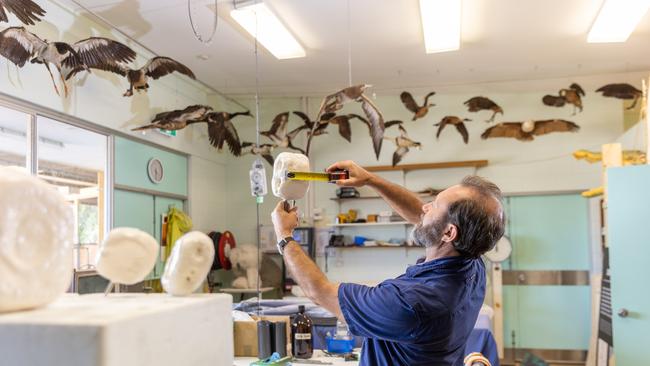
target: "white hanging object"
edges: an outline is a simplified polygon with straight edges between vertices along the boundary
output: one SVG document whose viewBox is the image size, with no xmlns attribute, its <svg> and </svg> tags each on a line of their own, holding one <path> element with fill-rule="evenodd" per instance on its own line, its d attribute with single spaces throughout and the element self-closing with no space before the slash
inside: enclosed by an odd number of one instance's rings
<svg viewBox="0 0 650 366">
<path fill-rule="evenodd" d="M 108 279 L 113 283 L 131 285 L 143 281 L 147 275 L 151 272 L 155 265 L 159 251 L 159 246 L 156 240 L 148 233 L 138 229 L 122 227 L 114 229 L 110 232 L 99 248 L 96 260 L 96 267 L 99 274 Z"/>
<path fill-rule="evenodd" d="M 211 268 L 215 254 L 214 245 L 212 239 L 202 232 L 193 231 L 184 235 L 176 241 L 172 250 L 171 254 L 166 263 L 164 273 L 161 279 L 161 283 L 165 292 L 175 296 L 185 296 L 190 294 L 197 290 L 206 278 Z"/>
</svg>

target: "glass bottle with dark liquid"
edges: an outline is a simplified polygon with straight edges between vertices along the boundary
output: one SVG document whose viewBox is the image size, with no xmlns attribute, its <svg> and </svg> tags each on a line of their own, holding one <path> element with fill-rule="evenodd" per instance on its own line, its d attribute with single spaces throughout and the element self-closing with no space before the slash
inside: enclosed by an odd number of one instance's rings
<svg viewBox="0 0 650 366">
<path fill-rule="evenodd" d="M 307 359 L 312 357 L 313 353 L 312 328 L 312 320 L 305 313 L 305 309 L 304 305 L 299 305 L 299 312 L 294 319 L 292 325 L 292 345 L 293 357 L 298 358 Z"/>
</svg>

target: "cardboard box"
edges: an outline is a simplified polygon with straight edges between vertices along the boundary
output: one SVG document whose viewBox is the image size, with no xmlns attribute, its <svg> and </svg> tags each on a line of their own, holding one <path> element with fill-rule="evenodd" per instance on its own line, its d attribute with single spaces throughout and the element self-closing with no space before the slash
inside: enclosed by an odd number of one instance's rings
<svg viewBox="0 0 650 366">
<path fill-rule="evenodd" d="M 235 321 L 233 326 L 234 336 L 234 352 L 236 357 L 258 357 L 258 346 L 257 325 L 258 321 L 263 320 L 274 322 L 286 322 L 286 333 L 287 355 L 291 355 L 291 324 L 289 316 L 260 316 L 250 315 L 255 321 Z"/>
</svg>

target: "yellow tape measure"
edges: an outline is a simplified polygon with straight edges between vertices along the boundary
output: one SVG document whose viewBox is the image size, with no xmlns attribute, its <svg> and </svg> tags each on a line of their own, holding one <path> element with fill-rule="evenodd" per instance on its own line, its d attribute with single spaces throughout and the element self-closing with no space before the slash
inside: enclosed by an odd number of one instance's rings
<svg viewBox="0 0 650 366">
<path fill-rule="evenodd" d="M 287 172 L 287 178 L 291 180 L 308 181 L 314 181 L 333 182 L 339 180 L 345 179 L 349 179 L 349 171 L 337 171 L 330 173 L 301 172 L 293 172 L 289 171 L 291 172 Z"/>
</svg>

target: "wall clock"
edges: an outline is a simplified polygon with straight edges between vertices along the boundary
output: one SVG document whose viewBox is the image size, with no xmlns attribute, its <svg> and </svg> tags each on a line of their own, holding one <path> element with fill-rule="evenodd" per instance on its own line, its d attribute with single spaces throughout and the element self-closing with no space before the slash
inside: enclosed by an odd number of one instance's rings
<svg viewBox="0 0 650 366">
<path fill-rule="evenodd" d="M 510 255 L 512 251 L 512 245 L 510 239 L 504 235 L 497 243 L 493 249 L 485 253 L 485 257 L 489 260 L 494 263 L 498 263 L 502 262 L 507 259 Z"/>
<path fill-rule="evenodd" d="M 164 174 L 163 166 L 160 160 L 156 158 L 153 158 L 148 161 L 147 168 L 148 177 L 153 183 L 158 184 L 163 180 Z"/>
</svg>

